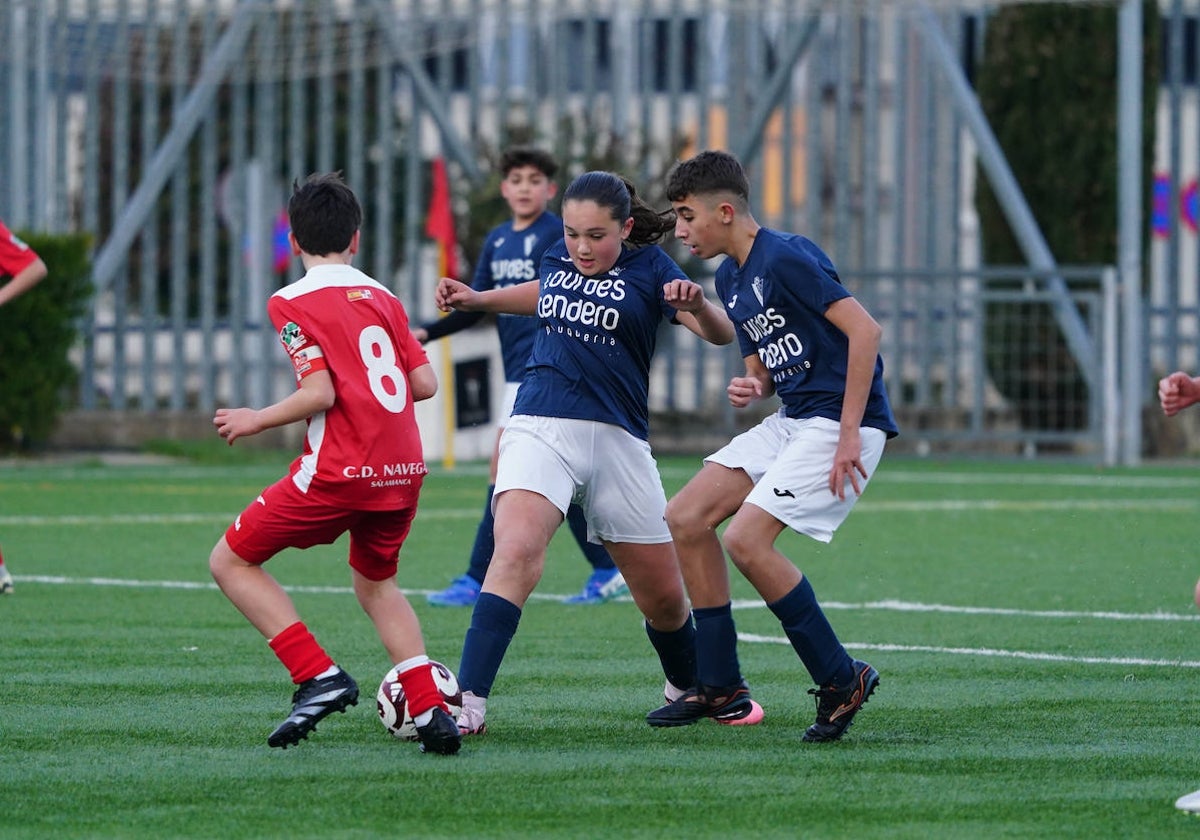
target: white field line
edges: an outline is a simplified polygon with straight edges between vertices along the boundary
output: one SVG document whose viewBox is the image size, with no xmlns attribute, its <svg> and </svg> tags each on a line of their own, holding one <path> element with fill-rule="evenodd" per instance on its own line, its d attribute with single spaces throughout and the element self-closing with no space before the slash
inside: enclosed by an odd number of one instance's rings
<svg viewBox="0 0 1200 840">
<path fill-rule="evenodd" d="M 1146 621 L 1191 622 L 1200 621 L 1200 613 L 1189 613 L 1183 614 L 1162 612 L 1142 613 L 1127 613 L 1108 611 L 1027 610 L 1015 608 L 983 607 L 919 603 L 894 600 L 881 600 L 872 602 L 850 603 L 832 601 L 828 602 L 822 601 L 820 606 L 825 610 L 877 610 L 897 612 L 915 612 L 972 615 L 989 615 L 1015 617 L 1077 620 L 1086 619 L 1121 621 Z M 761 600 L 737 600 L 732 603 L 733 609 L 745 609 L 765 606 Z"/>
<path fill-rule="evenodd" d="M 847 642 L 843 645 L 849 649 L 894 652 L 912 652 L 1005 658 L 1038 661 L 1108 665 L 1200 668 L 1200 661 L 1151 659 L 1124 657 L 1098 657 L 1076 656 L 1039 652 L 985 648 L 972 648 Z M 789 641 L 785 638 L 743 633 L 738 632 L 738 641 L 789 645 Z"/>
<path fill-rule="evenodd" d="M 1007 500 L 992 499 L 962 500 L 890 501 L 873 502 L 865 499 L 856 505 L 856 513 L 1008 511 L 1050 512 L 1071 510 L 1098 511 L 1112 510 L 1193 512 L 1200 509 L 1200 496 L 1193 497 L 1150 499 L 1082 499 Z M 159 525 L 231 523 L 241 511 L 204 513 L 60 515 L 0 515 L 0 527 L 25 526 L 29 527 Z M 480 516 L 477 508 L 427 509 L 419 512 L 418 520 L 470 519 Z"/>
<path fill-rule="evenodd" d="M 823 604 L 824 609 L 843 610 L 887 610 L 1046 618 L 1143 621 L 1197 621 L 1200 617 L 1191 614 L 1043 611 L 912 603 L 897 601 L 880 601 L 858 604 L 831 602 Z M 1130 666 L 1200 668 L 1200 661 L 1118 657 L 1073 656 L 1052 653 L 999 649 L 849 642 L 844 647 L 857 650 L 932 653 L 957 656 L 977 656 L 1066 663 Z M 217 591 L 216 583 L 191 581 L 154 581 L 97 577 L 79 578 L 60 576 L 16 575 L 14 581 L 25 584 L 102 586 Z M 287 592 L 350 595 L 354 592 L 350 587 L 319 586 L 285 586 Z M 787 638 L 739 632 L 738 640 L 747 643 L 790 644 Z M 734 609 L 764 608 L 762 601 L 736 601 Z M 560 602 L 564 596 L 535 592 L 530 599 Z M 432 590 L 404 589 L 405 595 L 422 597 Z"/>
</svg>

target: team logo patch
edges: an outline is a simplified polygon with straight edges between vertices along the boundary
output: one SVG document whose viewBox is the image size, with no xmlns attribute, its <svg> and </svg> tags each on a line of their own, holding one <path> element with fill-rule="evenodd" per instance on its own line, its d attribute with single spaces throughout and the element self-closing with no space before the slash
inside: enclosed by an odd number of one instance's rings
<svg viewBox="0 0 1200 840">
<path fill-rule="evenodd" d="M 302 376 L 314 369 L 314 362 L 319 359 L 323 358 L 323 352 L 320 347 L 313 346 L 301 350 L 292 354 L 292 359 L 295 371 L 298 376 Z"/>
<path fill-rule="evenodd" d="M 524 237 L 524 253 L 527 258 L 531 253 L 538 240 L 537 234 L 530 234 Z"/>
<path fill-rule="evenodd" d="M 764 303 L 764 297 L 763 293 L 765 280 L 760 276 L 755 276 L 752 281 L 751 287 L 761 307 Z"/>
<path fill-rule="evenodd" d="M 374 297 L 370 289 L 352 289 L 347 291 L 347 297 L 349 301 L 370 300 Z"/>
<path fill-rule="evenodd" d="M 287 322 L 280 331 L 280 340 L 290 353 L 294 353 L 305 345 L 308 341 L 301 329 L 295 322 Z"/>
</svg>

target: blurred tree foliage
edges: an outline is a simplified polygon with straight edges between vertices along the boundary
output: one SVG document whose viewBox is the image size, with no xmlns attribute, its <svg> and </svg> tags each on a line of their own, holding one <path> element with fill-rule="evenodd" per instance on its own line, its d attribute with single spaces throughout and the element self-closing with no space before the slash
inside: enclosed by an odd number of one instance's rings
<svg viewBox="0 0 1200 840">
<path fill-rule="evenodd" d="M 977 84 L 980 102 L 1058 264 L 1114 264 L 1117 256 L 1117 89 L 1118 9 L 1116 4 L 1059 2 L 1007 5 L 989 17 Z M 987 316 L 987 355 L 989 372 L 996 387 L 1011 402 L 1026 429 L 1058 430 L 1080 428 L 1087 420 L 1088 393 L 1085 381 L 1066 344 L 1049 304 L 992 303 Z M 1144 51 L 1143 173 L 1148 219 L 1160 60 L 1160 19 L 1157 3 L 1143 1 Z M 1019 265 L 1027 262 L 984 174 L 980 168 L 977 196 L 985 263 L 992 265 Z M 1017 288 L 1020 281 L 994 284 L 996 288 Z"/>
</svg>

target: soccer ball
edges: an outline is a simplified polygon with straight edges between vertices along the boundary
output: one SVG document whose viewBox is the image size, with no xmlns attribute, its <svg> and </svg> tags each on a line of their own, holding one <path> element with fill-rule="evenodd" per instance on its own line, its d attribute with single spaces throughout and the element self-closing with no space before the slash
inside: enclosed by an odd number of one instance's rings
<svg viewBox="0 0 1200 840">
<path fill-rule="evenodd" d="M 413 741 L 418 739 L 416 725 L 408 711 L 406 698 L 398 678 L 397 671 L 394 666 L 386 675 L 380 685 L 377 695 L 377 708 L 381 721 L 386 729 L 398 739 Z M 457 720 L 461 712 L 462 702 L 462 693 L 455 675 L 442 663 L 430 660 L 433 678 L 452 717 Z"/>
</svg>

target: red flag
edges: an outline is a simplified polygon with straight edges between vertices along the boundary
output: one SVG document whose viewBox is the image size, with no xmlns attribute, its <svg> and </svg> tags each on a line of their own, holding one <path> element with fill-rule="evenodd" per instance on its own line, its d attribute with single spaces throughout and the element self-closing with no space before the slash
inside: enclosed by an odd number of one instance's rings
<svg viewBox="0 0 1200 840">
<path fill-rule="evenodd" d="M 427 236 L 439 243 L 439 276 L 445 276 L 457 279 L 458 270 L 457 259 L 457 245 L 454 219 L 452 210 L 447 172 L 445 162 L 440 156 L 432 160 L 432 189 L 425 229 Z"/>
</svg>

